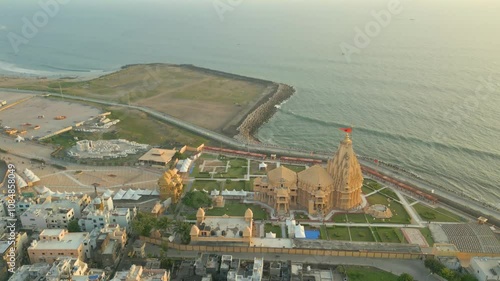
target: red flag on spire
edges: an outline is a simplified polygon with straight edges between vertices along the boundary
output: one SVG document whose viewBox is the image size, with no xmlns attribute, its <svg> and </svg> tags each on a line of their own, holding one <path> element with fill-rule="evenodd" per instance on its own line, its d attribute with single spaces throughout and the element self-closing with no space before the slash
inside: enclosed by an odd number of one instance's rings
<svg viewBox="0 0 500 281">
<path fill-rule="evenodd" d="M 352 128 L 340 128 L 340 130 L 346 133 L 352 133 Z"/>
</svg>

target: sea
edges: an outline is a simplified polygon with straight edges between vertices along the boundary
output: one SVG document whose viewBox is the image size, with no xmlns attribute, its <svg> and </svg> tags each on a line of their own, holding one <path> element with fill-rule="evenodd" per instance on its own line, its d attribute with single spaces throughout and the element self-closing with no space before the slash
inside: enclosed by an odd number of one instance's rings
<svg viewBox="0 0 500 281">
<path fill-rule="evenodd" d="M 297 91 L 258 132 L 259 139 L 266 143 L 313 151 L 335 151 L 343 136 L 340 127 L 353 127 L 352 135 L 355 151 L 359 154 L 404 168 L 444 188 L 500 207 L 500 0 L 185 0 L 1 0 L 0 5 L 0 75 L 91 77 L 114 71 L 127 64 L 160 62 L 195 65 L 233 73 L 285 83 L 293 86 Z"/>
</svg>

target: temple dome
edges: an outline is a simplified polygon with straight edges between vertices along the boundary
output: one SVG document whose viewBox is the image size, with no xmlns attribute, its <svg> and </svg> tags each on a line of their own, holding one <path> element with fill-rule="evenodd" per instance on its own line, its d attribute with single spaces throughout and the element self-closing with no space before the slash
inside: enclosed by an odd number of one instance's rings
<svg viewBox="0 0 500 281">
<path fill-rule="evenodd" d="M 253 212 L 249 207 L 245 212 L 245 213 L 244 217 L 247 218 L 253 218 Z"/>
<path fill-rule="evenodd" d="M 197 219 L 199 217 L 204 217 L 205 215 L 205 211 L 201 208 L 199 208 L 196 214 Z"/>
<path fill-rule="evenodd" d="M 267 176 L 270 182 L 278 184 L 282 180 L 284 180 L 286 184 L 287 183 L 295 183 L 297 178 L 297 174 L 293 171 L 289 169 L 284 166 L 280 166 L 280 167 L 274 169 L 268 172 Z"/>
<path fill-rule="evenodd" d="M 298 173 L 298 178 L 299 182 L 307 185 L 308 186 L 318 187 L 319 186 L 325 189 L 329 189 L 333 187 L 334 182 L 332 178 L 324 168 L 319 165 L 315 165 L 311 167 Z"/>
<path fill-rule="evenodd" d="M 193 236 L 198 236 L 200 231 L 198 227 L 195 225 L 194 224 L 191 228 L 190 235 Z"/>
</svg>

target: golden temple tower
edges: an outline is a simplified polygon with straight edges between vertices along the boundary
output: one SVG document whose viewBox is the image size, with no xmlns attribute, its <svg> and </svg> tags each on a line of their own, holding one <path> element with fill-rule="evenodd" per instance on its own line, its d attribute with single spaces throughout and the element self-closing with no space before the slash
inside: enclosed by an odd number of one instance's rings
<svg viewBox="0 0 500 281">
<path fill-rule="evenodd" d="M 333 158 L 328 161 L 327 170 L 334 180 L 334 185 L 333 204 L 335 209 L 349 210 L 360 206 L 362 202 L 361 190 L 363 182 L 363 177 L 360 165 L 353 150 L 352 141 L 348 133 L 347 132 L 344 140 L 340 142 L 339 148 Z"/>
<path fill-rule="evenodd" d="M 163 200 L 170 198 L 172 199 L 172 203 L 177 203 L 179 200 L 183 190 L 183 185 L 181 176 L 178 174 L 176 169 L 170 169 L 165 171 L 158 181 L 159 192 L 160 194 L 160 199 Z"/>
</svg>

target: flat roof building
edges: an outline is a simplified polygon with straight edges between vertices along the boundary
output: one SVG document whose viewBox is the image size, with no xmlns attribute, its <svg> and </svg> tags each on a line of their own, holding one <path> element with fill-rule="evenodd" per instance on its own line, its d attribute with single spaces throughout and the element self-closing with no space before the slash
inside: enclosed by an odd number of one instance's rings
<svg viewBox="0 0 500 281">
<path fill-rule="evenodd" d="M 30 247 L 28 247 L 28 253 L 31 263 L 44 262 L 51 263 L 61 257 L 68 257 L 77 258 L 81 260 L 85 260 L 85 249 L 90 245 L 84 245 L 84 241 L 89 239 L 89 233 L 87 232 L 70 233 L 65 229 L 45 229 L 40 234 L 40 239 L 32 242 Z"/>
<path fill-rule="evenodd" d="M 500 280 L 500 257 L 473 257 L 470 262 L 470 266 L 473 271 L 473 273 L 479 281 L 487 281 Z"/>
</svg>

